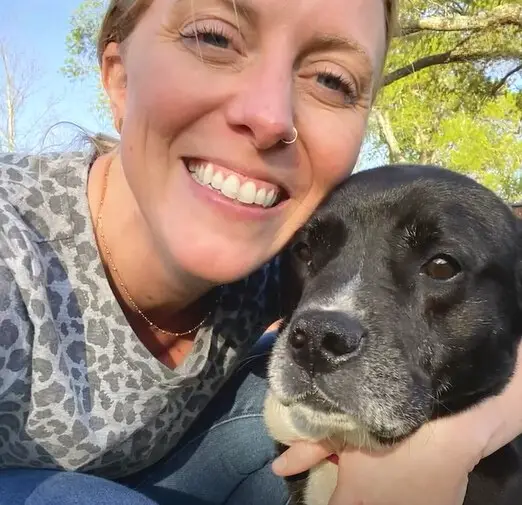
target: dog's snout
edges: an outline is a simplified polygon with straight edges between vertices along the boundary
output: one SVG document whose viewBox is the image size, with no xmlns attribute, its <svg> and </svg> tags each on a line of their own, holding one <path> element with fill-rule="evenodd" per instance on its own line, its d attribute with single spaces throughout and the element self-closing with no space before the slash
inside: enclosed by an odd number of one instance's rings
<svg viewBox="0 0 522 505">
<path fill-rule="evenodd" d="M 334 328 L 326 332 L 322 341 L 322 347 L 333 356 L 338 357 L 346 356 L 354 353 L 359 347 L 360 342 L 365 331 L 356 323 L 351 323 L 342 329 Z"/>
<path fill-rule="evenodd" d="M 300 315 L 294 322 L 290 330 L 289 343 L 291 354 L 295 361 L 305 367 L 314 369 L 318 367 L 331 366 L 342 363 L 352 358 L 360 348 L 366 334 L 364 327 L 356 320 L 340 312 L 330 311 L 309 311 Z"/>
</svg>

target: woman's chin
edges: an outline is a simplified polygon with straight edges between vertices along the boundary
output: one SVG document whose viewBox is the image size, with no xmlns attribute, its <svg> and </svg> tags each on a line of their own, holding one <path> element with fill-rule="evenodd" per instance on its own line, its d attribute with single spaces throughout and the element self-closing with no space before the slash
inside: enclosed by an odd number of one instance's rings
<svg viewBox="0 0 522 505">
<path fill-rule="evenodd" d="M 229 246 L 220 248 L 215 245 L 205 248 L 200 243 L 197 247 L 186 247 L 174 255 L 177 259 L 176 263 L 186 273 L 215 285 L 229 284 L 244 278 L 260 268 L 272 258 L 276 251 L 271 252 L 269 246 L 263 249 L 259 247 L 241 248 Z"/>
<path fill-rule="evenodd" d="M 223 198 L 215 198 L 211 191 L 198 185 L 193 179 L 184 174 L 170 186 L 171 191 L 165 191 L 165 197 L 157 200 L 159 205 L 155 212 L 155 221 L 163 224 L 157 230 L 159 234 L 157 242 L 165 244 L 173 263 L 194 277 L 204 279 L 215 284 L 222 284 L 234 282 L 246 277 L 266 263 L 279 251 L 292 236 L 299 224 L 295 218 L 299 207 L 292 199 L 279 203 L 274 208 L 253 209 L 235 202 L 230 203 Z"/>
<path fill-rule="evenodd" d="M 159 243 L 163 242 L 168 248 L 167 256 L 174 265 L 194 277 L 206 280 L 214 284 L 224 284 L 234 282 L 246 277 L 271 260 L 280 250 L 290 238 L 293 227 L 281 226 L 280 219 L 262 224 L 258 222 L 250 223 L 228 220 L 221 220 L 218 215 L 210 219 L 197 208 L 191 210 L 188 206 L 174 214 L 175 218 L 168 223 L 161 231 L 162 238 Z"/>
</svg>

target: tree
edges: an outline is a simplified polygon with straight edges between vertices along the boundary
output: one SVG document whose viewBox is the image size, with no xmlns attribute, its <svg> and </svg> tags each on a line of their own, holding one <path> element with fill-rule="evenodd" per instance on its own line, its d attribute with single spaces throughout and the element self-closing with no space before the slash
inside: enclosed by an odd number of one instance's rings
<svg viewBox="0 0 522 505">
<path fill-rule="evenodd" d="M 437 163 L 470 175 L 508 199 L 522 199 L 522 58 L 522 0 L 402 0 L 400 29 L 393 41 L 381 92 L 372 115 L 365 151 L 366 164 L 387 161 Z M 84 0 L 74 19 L 68 43 L 70 57 L 64 71 L 74 79 L 91 75 L 96 65 L 95 40 L 102 14 L 107 4 L 106 0 Z"/>
<path fill-rule="evenodd" d="M 395 162 L 405 161 L 440 164 L 472 176 L 507 199 L 520 199 L 522 195 L 522 128 L 522 4 L 491 0 L 438 2 L 422 0 L 404 0 L 400 31 L 393 41 L 382 90 L 371 121 L 370 142 L 377 147 L 384 146 L 388 159 Z"/>
<path fill-rule="evenodd" d="M 62 68 L 64 75 L 74 80 L 87 81 L 96 85 L 98 89 L 98 101 L 92 105 L 99 122 L 110 126 L 108 102 L 98 77 L 99 70 L 96 50 L 98 33 L 104 13 L 108 5 L 108 0 L 83 0 L 72 16 L 71 23 L 71 29 L 66 38 L 66 44 L 68 55 Z"/>
<path fill-rule="evenodd" d="M 34 107 L 31 112 L 30 125 L 28 121 L 28 114 L 33 105 L 32 100 L 38 90 L 37 83 L 41 73 L 35 61 L 12 49 L 4 42 L 0 40 L 0 151 L 30 150 L 37 146 L 38 140 L 35 135 L 35 128 L 39 127 L 43 130 L 50 125 L 51 112 L 55 102 L 51 100 L 39 110 Z"/>
<path fill-rule="evenodd" d="M 75 78 L 89 78 L 96 74 L 98 68 L 97 63 L 96 49 L 97 37 L 103 15 L 108 5 L 108 0 L 84 0 L 75 11 L 71 21 L 72 27 L 66 39 L 66 44 L 69 55 L 66 59 L 63 69 L 64 73 L 70 77 Z"/>
</svg>

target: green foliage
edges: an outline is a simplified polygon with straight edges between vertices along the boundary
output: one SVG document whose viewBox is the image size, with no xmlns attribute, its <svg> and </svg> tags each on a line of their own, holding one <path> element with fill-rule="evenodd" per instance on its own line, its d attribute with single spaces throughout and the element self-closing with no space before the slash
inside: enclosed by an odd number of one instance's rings
<svg viewBox="0 0 522 505">
<path fill-rule="evenodd" d="M 501 86 L 503 77 L 522 64 L 522 33 L 519 25 L 495 25 L 482 30 L 438 31 L 422 31 L 394 39 L 387 66 L 388 74 L 427 57 L 449 53 L 461 57 L 463 61 L 431 66 L 391 83 L 383 89 L 376 105 L 378 111 L 385 113 L 400 152 L 389 151 L 390 157 L 403 161 L 441 164 L 457 171 L 469 174 L 508 200 L 522 200 L 522 181 L 520 175 L 522 168 L 522 72 L 515 73 Z M 404 0 L 402 21 L 406 25 L 414 20 L 432 18 L 436 16 L 451 18 L 456 15 L 474 17 L 487 16 L 494 8 L 509 3 L 496 0 L 487 0 L 460 2 L 437 2 L 422 0 Z M 391 145 L 377 121 L 373 121 L 370 136 L 387 146 Z"/>
<path fill-rule="evenodd" d="M 77 9 L 74 14 L 71 21 L 71 29 L 66 39 L 67 50 L 69 54 L 62 69 L 63 73 L 67 76 L 76 79 L 95 76 L 98 69 L 96 51 L 96 43 L 99 30 L 103 15 L 108 4 L 107 0 L 84 0 Z"/>
<path fill-rule="evenodd" d="M 504 78 L 522 64 L 522 22 L 493 22 L 484 27 L 466 29 L 465 21 L 490 19 L 500 9 L 521 6 L 522 0 L 444 0 L 402 0 L 401 21 L 407 35 L 397 37 L 393 42 L 386 70 L 388 76 L 396 76 L 383 89 L 376 104 L 376 113 L 388 123 L 388 134 L 384 135 L 383 124 L 373 118 L 370 124 L 368 142 L 382 158 L 382 152 L 390 160 L 441 164 L 472 176 L 510 201 L 522 199 L 522 71 Z M 107 0 L 84 0 L 75 14 L 67 41 L 69 55 L 62 70 L 73 79 L 97 78 L 96 38 Z M 441 30 L 414 29 L 422 21 L 430 21 L 438 18 L 450 22 L 456 19 L 465 24 L 457 30 Z M 108 118 L 107 102 L 101 97 L 96 110 Z M 438 59 L 438 63 L 418 69 L 427 57 Z M 395 71 L 407 69 L 409 75 L 401 76 Z M 371 152 L 367 158 L 375 159 Z"/>
<path fill-rule="evenodd" d="M 66 44 L 68 55 L 61 70 L 63 74 L 72 80 L 81 81 L 87 81 L 94 84 L 98 91 L 98 100 L 92 104 L 92 111 L 97 118 L 99 123 L 110 126 L 111 122 L 107 97 L 101 85 L 99 77 L 99 68 L 96 51 L 98 34 L 104 14 L 108 5 L 108 0 L 83 0 L 71 18 L 71 29 L 66 38 Z"/>
</svg>

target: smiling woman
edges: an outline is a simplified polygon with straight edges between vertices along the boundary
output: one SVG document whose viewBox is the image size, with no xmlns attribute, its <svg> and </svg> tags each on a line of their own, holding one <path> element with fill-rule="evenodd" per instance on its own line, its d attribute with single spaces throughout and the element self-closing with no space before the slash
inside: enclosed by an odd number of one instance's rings
<svg viewBox="0 0 522 505">
<path fill-rule="evenodd" d="M 103 22 L 98 48 L 102 80 L 121 141 L 98 143 L 96 153 L 31 158 L 9 155 L 0 162 L 0 205 L 3 229 L 0 235 L 0 300 L 2 335 L 8 335 L 9 345 L 0 348 L 0 411 L 12 412 L 0 451 L 0 491 L 16 505 L 30 498 L 45 501 L 74 499 L 76 503 L 145 502 L 144 493 L 156 502 L 277 504 L 286 501 L 284 485 L 269 471 L 274 452 L 260 416 L 265 389 L 265 350 L 252 359 L 252 348 L 266 328 L 280 317 L 278 253 L 332 189 L 351 173 L 357 159 L 371 104 L 376 94 L 393 25 L 395 2 L 378 0 L 330 0 L 325 10 L 323 0 L 112 0 Z"/>
<path fill-rule="evenodd" d="M 367 79 L 369 74 L 377 75 L 382 63 L 385 36 L 381 1 L 374 0 L 374 9 L 361 9 L 363 24 L 347 17 L 339 22 L 329 14 L 324 16 L 317 1 L 301 5 L 292 31 L 288 29 L 288 18 L 296 15 L 289 4 L 262 3 L 255 16 L 235 12 L 231 4 L 212 1 L 192 3 L 157 0 L 121 48 L 116 42 L 108 44 L 102 56 L 103 78 L 110 97 L 116 122 L 124 124 L 120 148 L 122 170 L 111 170 L 112 187 L 128 188 L 128 194 L 121 190 L 119 196 L 133 201 L 147 221 L 147 232 L 166 248 L 184 273 L 207 278 L 217 283 L 231 282 L 260 266 L 276 253 L 330 189 L 344 177 L 356 161 L 371 101 L 373 81 Z M 222 191 L 198 191 L 188 177 L 186 162 L 193 166 L 197 163 L 211 163 L 252 180 L 264 180 L 286 197 L 251 221 L 252 213 L 222 197 Z M 357 38 L 361 50 L 353 51 L 353 45 L 325 43 L 316 33 L 333 35 L 347 32 L 348 27 L 351 38 Z M 280 140 L 291 139 L 294 125 L 299 133 L 299 143 L 286 148 Z M 305 37 L 300 27 L 312 25 L 312 19 L 317 28 Z M 220 33 L 220 42 L 215 44 L 215 33 Z M 127 208 L 126 203 L 119 201 L 119 208 Z M 118 227 L 122 225 L 122 216 L 118 216 Z M 223 229 L 223 216 L 228 221 Z M 179 232 L 172 235 L 172 226 Z"/>
</svg>

